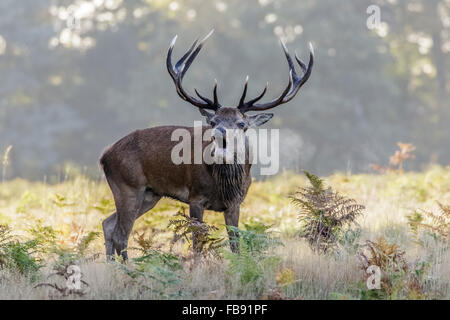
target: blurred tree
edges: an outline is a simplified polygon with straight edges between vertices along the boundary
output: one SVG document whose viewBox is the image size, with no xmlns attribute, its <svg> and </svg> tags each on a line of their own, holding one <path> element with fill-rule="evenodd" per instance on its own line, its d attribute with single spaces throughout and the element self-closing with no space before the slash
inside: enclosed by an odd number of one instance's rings
<svg viewBox="0 0 450 320">
<path fill-rule="evenodd" d="M 214 78 L 218 79 L 220 100 L 229 105 L 237 104 L 246 74 L 250 75 L 249 95 L 256 95 L 269 80 L 268 99 L 278 94 L 287 83 L 287 67 L 276 37 L 286 40 L 291 51 L 298 48 L 300 56 L 307 59 L 308 42 L 312 41 L 316 49 L 316 64 L 311 78 L 294 101 L 277 109 L 270 126 L 284 128 L 280 140 L 290 147 L 281 148 L 282 164 L 295 169 L 305 168 L 320 173 L 342 170 L 366 171 L 371 163 L 384 163 L 393 152 L 399 140 L 417 145 L 417 158 L 409 168 L 417 168 L 435 154 L 443 164 L 449 164 L 450 152 L 447 124 L 450 120 L 448 72 L 450 44 L 449 0 L 410 1 L 364 0 L 339 2 L 328 0 L 251 0 L 247 1 L 153 0 L 126 1 L 118 0 L 3 0 L 0 6 L 0 151 L 13 144 L 11 166 L 14 175 L 40 179 L 45 174 L 54 173 L 56 165 L 71 162 L 88 166 L 96 172 L 96 161 L 104 147 L 134 129 L 168 123 L 191 125 L 194 119 L 201 119 L 199 112 L 179 99 L 165 69 L 166 51 L 172 36 L 179 35 L 174 55 L 179 56 L 194 39 L 205 34 L 214 27 L 216 31 L 184 80 L 188 89 L 199 88 L 204 94 L 211 93 Z M 380 5 L 382 25 L 376 30 L 369 30 L 366 25 L 368 5 Z"/>
<path fill-rule="evenodd" d="M 402 103 L 412 109 L 414 117 L 411 121 L 411 136 L 416 137 L 414 142 L 418 147 L 419 162 L 428 162 L 431 158 L 440 158 L 441 162 L 448 163 L 450 158 L 450 144 L 448 124 L 450 120 L 450 113 L 448 102 L 450 84 L 449 82 L 450 54 L 450 0 L 415 0 L 413 1 L 400 1 L 392 5 L 389 1 L 379 1 L 389 28 L 389 35 L 385 38 L 390 47 L 390 51 L 394 59 L 394 78 L 401 91 Z"/>
</svg>

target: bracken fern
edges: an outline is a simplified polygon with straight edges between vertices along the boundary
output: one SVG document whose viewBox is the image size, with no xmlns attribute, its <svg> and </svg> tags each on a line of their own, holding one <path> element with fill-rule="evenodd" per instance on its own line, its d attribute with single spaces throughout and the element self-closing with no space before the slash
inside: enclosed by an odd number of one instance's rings
<svg viewBox="0 0 450 320">
<path fill-rule="evenodd" d="M 170 220 L 168 227 L 173 230 L 174 234 L 172 241 L 172 245 L 184 238 L 189 244 L 192 236 L 197 236 L 197 245 L 198 253 L 204 256 L 211 256 L 216 258 L 220 258 L 220 249 L 224 246 L 225 242 L 223 237 L 215 236 L 212 234 L 218 230 L 218 228 L 199 221 L 186 215 L 183 211 L 179 211 L 175 216 L 176 218 Z"/>
<path fill-rule="evenodd" d="M 424 210 L 416 211 L 411 215 L 407 216 L 408 222 L 412 232 L 417 236 L 420 230 L 425 230 L 429 232 L 436 238 L 440 238 L 443 243 L 447 243 L 450 232 L 450 205 L 445 205 L 439 202 L 437 202 L 439 209 L 439 213 L 436 213 Z"/>
<path fill-rule="evenodd" d="M 356 223 L 355 220 L 363 212 L 364 206 L 357 204 L 355 200 L 347 198 L 333 191 L 331 187 L 325 188 L 323 180 L 311 173 L 304 171 L 311 185 L 310 187 L 304 187 L 295 193 L 291 198 L 294 204 L 298 206 L 300 210 L 298 214 L 298 218 L 302 225 L 301 226 L 300 236 L 307 240 L 313 250 L 319 253 L 326 253 L 331 249 L 335 247 L 344 231 L 344 228 Z"/>
</svg>

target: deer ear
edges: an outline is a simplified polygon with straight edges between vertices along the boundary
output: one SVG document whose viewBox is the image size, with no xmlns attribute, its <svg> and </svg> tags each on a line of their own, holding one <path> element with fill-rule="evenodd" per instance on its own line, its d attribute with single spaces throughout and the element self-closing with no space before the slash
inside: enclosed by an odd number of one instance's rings
<svg viewBox="0 0 450 320">
<path fill-rule="evenodd" d="M 200 113 L 205 117 L 206 117 L 207 122 L 209 123 L 210 119 L 216 114 L 212 112 L 210 112 L 202 108 L 199 108 Z"/>
<path fill-rule="evenodd" d="M 259 114 L 251 116 L 248 117 L 249 125 L 252 127 L 256 127 L 261 125 L 265 123 L 270 120 L 273 116 L 275 114 L 269 113 L 262 113 L 260 114 Z"/>
</svg>

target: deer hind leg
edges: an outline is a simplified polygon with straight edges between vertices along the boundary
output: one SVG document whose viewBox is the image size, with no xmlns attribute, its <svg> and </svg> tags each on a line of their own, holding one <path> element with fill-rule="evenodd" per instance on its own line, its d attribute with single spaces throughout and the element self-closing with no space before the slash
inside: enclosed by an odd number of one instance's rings
<svg viewBox="0 0 450 320">
<path fill-rule="evenodd" d="M 128 260 L 128 256 L 126 249 L 128 245 L 128 241 L 132 228 L 137 217 L 138 217 L 144 202 L 144 198 L 145 190 L 142 188 L 138 190 L 130 189 L 121 190 L 119 194 L 115 193 L 114 197 L 116 205 L 116 223 L 113 230 L 112 235 L 113 248 L 117 254 L 122 256 L 124 260 Z"/>
<path fill-rule="evenodd" d="M 154 193 L 149 189 L 148 188 L 145 192 L 144 196 L 144 200 L 141 207 L 139 211 L 139 213 L 136 219 L 152 209 L 158 202 L 161 198 L 162 197 Z"/>
<path fill-rule="evenodd" d="M 113 238 L 113 234 L 114 230 L 117 220 L 117 213 L 115 212 L 110 216 L 104 220 L 102 224 L 105 242 L 106 251 L 106 255 L 108 260 L 112 260 L 114 253 Z"/>
<path fill-rule="evenodd" d="M 126 251 L 124 251 L 127 247 L 130 234 L 135 221 L 141 216 L 153 208 L 162 197 L 154 193 L 149 189 L 142 189 L 144 190 L 135 191 L 135 193 L 125 197 L 124 208 L 119 212 L 123 213 L 119 217 L 119 223 L 117 223 L 113 233 L 113 244 L 117 254 L 121 254 L 125 261 L 128 259 L 128 255 Z"/>
<path fill-rule="evenodd" d="M 118 219 L 117 211 L 110 216 L 102 222 L 105 241 L 106 253 L 108 260 L 113 260 L 115 250 L 119 255 L 123 249 L 124 251 L 123 245 L 120 244 L 122 236 L 116 236 L 114 241 L 114 235 L 117 231 L 116 227 Z M 128 236 L 126 238 L 128 243 L 129 234 L 133 225 L 135 220 L 145 213 L 152 209 L 162 197 L 157 195 L 148 189 L 144 194 L 143 200 L 140 206 L 138 213 L 133 221 L 134 222 L 129 221 L 124 223 L 127 219 L 122 218 L 120 224 L 126 224 L 122 228 Z M 121 193 L 115 186 L 111 189 L 118 195 L 114 197 L 117 203 L 122 203 L 121 197 Z M 127 211 L 127 205 L 121 210 L 125 212 L 131 212 L 134 210 L 132 204 L 130 210 L 131 211 Z M 136 207 L 139 205 L 140 199 L 136 199 Z M 126 216 L 126 213 L 122 213 L 122 216 Z M 115 240 L 116 244 L 113 244 Z M 132 201 L 130 201 L 131 205 Z"/>
</svg>

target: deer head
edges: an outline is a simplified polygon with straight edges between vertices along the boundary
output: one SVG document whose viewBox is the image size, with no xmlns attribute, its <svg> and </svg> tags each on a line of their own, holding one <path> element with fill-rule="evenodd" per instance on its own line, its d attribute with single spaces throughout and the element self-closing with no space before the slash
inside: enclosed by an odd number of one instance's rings
<svg viewBox="0 0 450 320">
<path fill-rule="evenodd" d="M 182 99 L 199 108 L 200 113 L 205 117 L 207 122 L 213 129 L 212 134 L 215 142 L 221 139 L 221 143 L 217 145 L 216 150 L 219 148 L 223 151 L 226 147 L 226 134 L 227 130 L 240 130 L 244 133 L 248 128 L 259 126 L 267 122 L 273 117 L 273 113 L 261 113 L 254 115 L 245 114 L 250 111 L 265 111 L 286 103 L 292 100 L 302 86 L 309 78 L 311 74 L 314 60 L 314 50 L 310 43 L 310 57 L 308 66 L 305 65 L 295 52 L 295 58 L 301 69 L 302 73 L 298 74 L 295 69 L 293 61 L 283 41 L 280 42 L 289 66 L 289 80 L 288 84 L 284 90 L 277 98 L 265 103 L 258 103 L 263 97 L 267 91 L 268 83 L 260 94 L 256 97 L 246 101 L 246 97 L 249 77 L 247 76 L 242 94 L 239 103 L 236 107 L 231 107 L 223 106 L 219 103 L 217 93 L 217 81 L 215 81 L 212 100 L 199 93 L 198 89 L 194 89 L 198 98 L 192 96 L 186 92 L 182 85 L 183 77 L 202 48 L 206 40 L 210 37 L 214 30 L 212 30 L 204 39 L 199 42 L 196 40 L 185 54 L 176 62 L 175 66 L 172 65 L 171 56 L 177 37 L 174 37 L 169 48 L 166 62 L 168 71 L 175 84 L 176 90 L 178 94 Z"/>
</svg>

